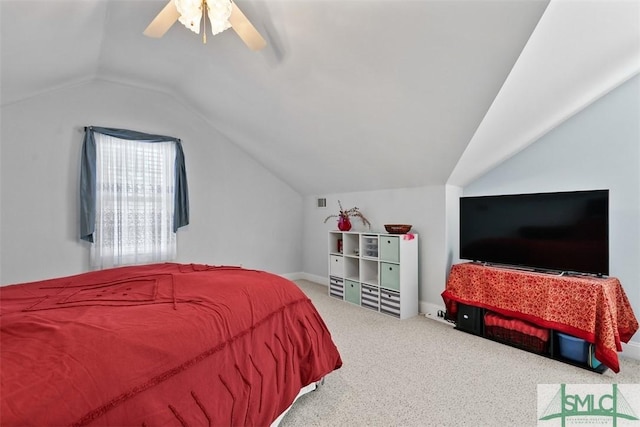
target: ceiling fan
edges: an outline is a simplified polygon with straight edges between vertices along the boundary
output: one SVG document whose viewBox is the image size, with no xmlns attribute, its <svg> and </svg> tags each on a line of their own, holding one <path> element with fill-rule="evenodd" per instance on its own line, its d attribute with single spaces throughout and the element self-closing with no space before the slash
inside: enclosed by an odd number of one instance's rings
<svg viewBox="0 0 640 427">
<path fill-rule="evenodd" d="M 203 26 L 203 42 L 206 43 L 206 28 L 208 15 L 212 34 L 217 34 L 231 27 L 251 50 L 258 51 L 266 46 L 266 41 L 232 0 L 170 0 L 167 4 L 153 20 L 145 30 L 143 34 L 149 37 L 159 38 L 163 36 L 175 22 L 179 21 L 188 28 L 199 34 L 201 22 Z"/>
</svg>

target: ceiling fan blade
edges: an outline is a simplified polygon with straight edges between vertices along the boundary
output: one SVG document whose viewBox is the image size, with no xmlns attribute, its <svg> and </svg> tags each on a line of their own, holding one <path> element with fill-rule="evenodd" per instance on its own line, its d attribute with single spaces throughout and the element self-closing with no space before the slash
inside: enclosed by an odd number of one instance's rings
<svg viewBox="0 0 640 427">
<path fill-rule="evenodd" d="M 260 50 L 266 46 L 266 42 L 256 29 L 237 6 L 234 1 L 232 3 L 232 10 L 229 21 L 233 29 L 249 48 L 254 51 Z"/>
<path fill-rule="evenodd" d="M 178 19 L 180 15 L 175 5 L 173 0 L 169 0 L 167 4 L 157 16 L 153 20 L 142 34 L 149 37 L 159 38 L 163 36 L 168 30 Z"/>
</svg>

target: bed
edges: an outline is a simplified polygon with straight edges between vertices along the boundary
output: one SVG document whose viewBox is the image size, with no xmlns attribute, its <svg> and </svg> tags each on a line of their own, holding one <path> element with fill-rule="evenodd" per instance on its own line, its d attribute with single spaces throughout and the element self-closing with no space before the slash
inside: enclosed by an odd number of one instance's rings
<svg viewBox="0 0 640 427">
<path fill-rule="evenodd" d="M 0 426 L 88 425 L 149 426 L 166 425 L 198 426 L 203 425 L 269 425 L 288 409 L 300 392 L 311 389 L 328 374 L 342 365 L 340 355 L 324 322 L 309 299 L 294 283 L 274 274 L 235 267 L 165 263 L 124 267 L 35 282 L 0 287 L 1 367 L 1 390 Z"/>
</svg>

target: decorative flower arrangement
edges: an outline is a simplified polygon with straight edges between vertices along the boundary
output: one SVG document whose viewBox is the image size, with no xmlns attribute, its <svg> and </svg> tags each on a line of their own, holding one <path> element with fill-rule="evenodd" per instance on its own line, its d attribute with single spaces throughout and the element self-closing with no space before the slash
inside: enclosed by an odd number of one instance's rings
<svg viewBox="0 0 640 427">
<path fill-rule="evenodd" d="M 329 215 L 324 221 L 325 224 L 330 218 L 338 218 L 338 228 L 342 231 L 347 231 L 351 229 L 350 217 L 358 217 L 366 227 L 371 228 L 371 224 L 367 218 L 360 212 L 358 207 L 354 207 L 347 210 L 343 209 L 340 201 L 338 200 L 339 207 L 340 209 L 338 214 Z"/>
</svg>

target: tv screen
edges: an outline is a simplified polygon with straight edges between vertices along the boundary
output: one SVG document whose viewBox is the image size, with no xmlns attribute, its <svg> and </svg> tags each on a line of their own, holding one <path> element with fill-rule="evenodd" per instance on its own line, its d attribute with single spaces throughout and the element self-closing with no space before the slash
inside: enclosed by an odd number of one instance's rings
<svg viewBox="0 0 640 427">
<path fill-rule="evenodd" d="M 572 273 L 584 273 L 602 275 L 609 275 L 608 208 L 609 190 L 582 191 L 470 197 L 460 197 L 460 259 Z"/>
</svg>

